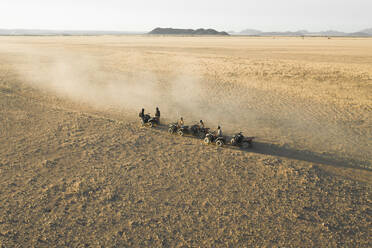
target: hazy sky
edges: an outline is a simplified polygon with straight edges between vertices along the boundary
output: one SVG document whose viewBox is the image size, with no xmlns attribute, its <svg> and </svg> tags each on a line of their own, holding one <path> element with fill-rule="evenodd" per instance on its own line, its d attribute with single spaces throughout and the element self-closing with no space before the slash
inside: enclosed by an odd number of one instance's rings
<svg viewBox="0 0 372 248">
<path fill-rule="evenodd" d="M 280 31 L 304 29 L 311 31 L 316 31 L 334 29 L 350 32 L 372 27 L 372 0 L 224 0 L 203 1 L 199 0 L 127 0 L 10 0 L 0 0 L 0 28 L 56 29 L 83 30 L 110 30 L 147 31 L 157 27 L 202 28 L 213 28 L 228 31 L 233 30 L 238 31 L 248 28 L 259 29 L 265 31 Z"/>
</svg>

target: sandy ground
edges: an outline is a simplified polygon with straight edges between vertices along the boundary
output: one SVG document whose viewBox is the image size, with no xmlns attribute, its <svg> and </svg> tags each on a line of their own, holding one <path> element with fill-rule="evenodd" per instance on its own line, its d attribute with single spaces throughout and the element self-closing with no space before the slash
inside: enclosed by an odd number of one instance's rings
<svg viewBox="0 0 372 248">
<path fill-rule="evenodd" d="M 6 247 L 96 246 L 111 247 L 243 247 L 370 247 L 371 226 L 372 112 L 372 39 L 279 38 L 213 37 L 158 37 L 124 36 L 117 37 L 0 37 L 0 244 Z M 238 131 L 257 138 L 254 148 L 249 150 L 227 147 L 204 146 L 197 138 L 168 135 L 166 125 L 150 129 L 139 126 L 138 113 L 141 107 L 152 113 L 157 105 L 162 112 L 162 121 L 166 124 L 182 116 L 189 125 L 201 119 L 212 128 L 221 125 L 226 136 Z"/>
</svg>

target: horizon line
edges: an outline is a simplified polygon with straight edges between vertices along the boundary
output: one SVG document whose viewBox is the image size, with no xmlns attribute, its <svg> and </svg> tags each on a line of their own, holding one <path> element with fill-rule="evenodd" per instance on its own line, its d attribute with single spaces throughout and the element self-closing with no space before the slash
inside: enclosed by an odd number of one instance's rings
<svg viewBox="0 0 372 248">
<path fill-rule="evenodd" d="M 130 30 L 108 29 L 76 29 L 44 28 L 4 28 L 0 27 L 0 30 L 15 30 L 36 31 L 51 31 L 64 32 L 62 31 L 77 32 L 81 31 L 88 32 L 117 32 L 138 33 L 144 33 L 149 32 L 152 30 L 156 28 L 162 28 L 160 27 L 156 27 L 150 30 L 150 31 L 138 30 Z M 309 33 L 325 32 L 330 31 L 335 31 L 345 33 L 353 33 L 360 32 L 366 29 L 372 29 L 372 27 L 368 28 L 362 28 L 364 29 L 348 32 L 344 31 L 340 31 L 336 29 L 327 29 L 316 31 L 310 31 L 307 29 L 286 30 L 284 31 L 273 30 L 267 31 L 263 31 L 259 29 L 255 28 L 245 28 L 239 31 L 231 30 L 221 30 L 229 33 L 231 32 L 238 33 L 239 33 L 245 30 L 254 30 L 259 31 L 265 33 L 278 32 L 282 33 L 287 32 L 294 32 L 305 31 Z M 172 28 L 174 29 L 193 29 L 195 28 Z M 173 27 L 165 27 L 167 28 L 171 28 Z"/>
</svg>

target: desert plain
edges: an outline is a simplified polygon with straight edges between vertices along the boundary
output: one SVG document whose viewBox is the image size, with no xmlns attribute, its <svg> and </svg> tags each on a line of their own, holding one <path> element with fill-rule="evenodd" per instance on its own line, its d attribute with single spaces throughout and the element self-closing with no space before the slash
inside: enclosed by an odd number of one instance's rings
<svg viewBox="0 0 372 248">
<path fill-rule="evenodd" d="M 371 247 L 372 117 L 372 38 L 264 37 L 89 36 L 61 37 L 0 37 L 0 246 L 5 247 Z M 256 138 L 252 150 L 228 146 L 220 148 L 204 145 L 200 139 L 167 134 L 167 125 L 182 116 L 188 126 L 202 119 L 207 126 L 214 129 L 220 124 L 225 135 L 230 136 L 239 131 Z M 140 126 L 138 114 L 142 107 L 153 115 L 157 105 L 161 112 L 161 126 L 148 128 Z"/>
</svg>

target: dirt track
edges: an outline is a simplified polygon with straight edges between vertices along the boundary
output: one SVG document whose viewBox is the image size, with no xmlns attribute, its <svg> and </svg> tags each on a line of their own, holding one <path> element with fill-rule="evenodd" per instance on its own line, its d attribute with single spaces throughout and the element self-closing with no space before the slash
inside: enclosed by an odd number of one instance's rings
<svg viewBox="0 0 372 248">
<path fill-rule="evenodd" d="M 353 246 L 368 247 L 371 221 L 371 190 L 372 90 L 372 47 L 369 39 L 285 39 L 153 37 L 49 37 L 45 38 L 1 37 L 0 42 L 0 178 L 0 241 L 6 246 L 76 246 L 80 245 L 129 246 L 293 246 Z M 219 149 L 202 145 L 200 140 L 167 135 L 165 126 L 150 130 L 138 126 L 137 114 L 142 106 L 153 111 L 156 105 L 160 107 L 164 122 L 170 122 L 182 115 L 189 124 L 202 119 L 211 127 L 221 124 L 226 134 L 233 134 L 235 129 L 258 138 L 254 149 L 247 151 L 230 148 Z"/>
</svg>

